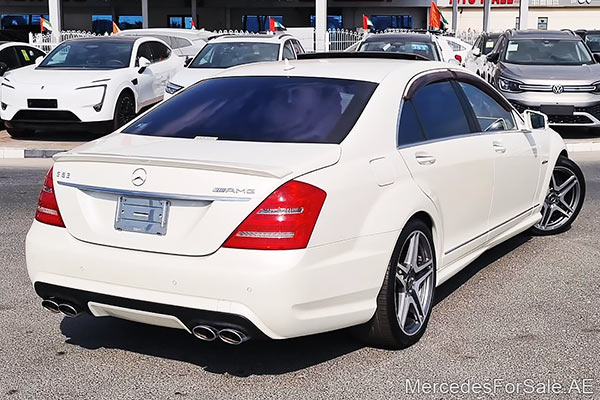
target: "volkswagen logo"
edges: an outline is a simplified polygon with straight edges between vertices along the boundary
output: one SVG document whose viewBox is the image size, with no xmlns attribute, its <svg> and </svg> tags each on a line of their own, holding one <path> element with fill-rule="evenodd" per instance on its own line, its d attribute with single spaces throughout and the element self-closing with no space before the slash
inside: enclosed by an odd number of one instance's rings
<svg viewBox="0 0 600 400">
<path fill-rule="evenodd" d="M 145 169 L 141 168 L 137 168 L 139 169 L 134 170 L 132 174 L 132 182 L 134 186 L 138 186 L 138 187 L 142 185 L 146 182 L 147 177 L 147 173 Z"/>
<path fill-rule="evenodd" d="M 562 94 L 564 91 L 564 87 L 561 85 L 553 85 L 552 88 L 553 93 L 558 94 Z"/>
</svg>

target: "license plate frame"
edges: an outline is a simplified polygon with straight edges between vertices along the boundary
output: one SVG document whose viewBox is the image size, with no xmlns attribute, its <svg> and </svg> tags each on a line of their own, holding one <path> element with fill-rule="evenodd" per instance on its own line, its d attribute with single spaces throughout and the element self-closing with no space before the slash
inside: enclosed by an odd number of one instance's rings
<svg viewBox="0 0 600 400">
<path fill-rule="evenodd" d="M 543 105 L 540 107 L 540 111 L 545 114 L 551 116 L 570 116 L 574 115 L 575 107 L 571 105 Z"/>
<path fill-rule="evenodd" d="M 139 197 L 123 196 L 119 196 L 117 204 L 114 228 L 119 231 L 131 232 L 164 236 L 167 232 L 167 226 L 171 202 L 167 200 L 152 199 Z"/>
</svg>

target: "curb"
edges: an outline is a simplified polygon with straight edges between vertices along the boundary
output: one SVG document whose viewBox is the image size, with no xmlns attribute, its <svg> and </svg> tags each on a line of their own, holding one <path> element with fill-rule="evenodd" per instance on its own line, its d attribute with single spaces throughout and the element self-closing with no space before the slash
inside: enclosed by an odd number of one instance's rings
<svg viewBox="0 0 600 400">
<path fill-rule="evenodd" d="M 30 149 L 8 148 L 0 148 L 0 159 L 13 159 L 36 158 L 51 158 L 55 154 L 69 150 L 45 149 Z"/>
<path fill-rule="evenodd" d="M 49 158 L 58 153 L 67 151 L 69 150 L 45 149 L 30 149 L 8 148 L 0 148 L 0 159 L 12 159 L 35 158 Z M 600 151 L 600 142 L 582 142 L 578 143 L 567 143 L 566 145 L 568 153 L 577 152 L 593 152 Z"/>
</svg>

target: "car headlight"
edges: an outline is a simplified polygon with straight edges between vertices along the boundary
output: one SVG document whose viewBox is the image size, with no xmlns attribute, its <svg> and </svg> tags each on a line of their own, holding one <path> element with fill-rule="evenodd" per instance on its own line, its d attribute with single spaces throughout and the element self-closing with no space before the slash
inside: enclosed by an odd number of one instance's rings
<svg viewBox="0 0 600 400">
<path fill-rule="evenodd" d="M 174 94 L 183 89 L 183 86 L 175 84 L 171 82 L 168 82 L 165 89 L 166 93 L 170 94 Z"/>
<path fill-rule="evenodd" d="M 514 80 L 509 79 L 502 77 L 501 76 L 498 80 L 498 85 L 500 89 L 501 90 L 505 92 L 516 93 L 522 92 L 523 90 L 521 88 L 522 83 Z"/>
<path fill-rule="evenodd" d="M 594 86 L 595 89 L 593 91 L 594 94 L 600 94 L 600 82 L 596 82 L 591 85 Z"/>
<path fill-rule="evenodd" d="M 79 87 L 74 90 L 93 89 L 101 88 L 102 90 L 102 96 L 99 103 L 93 105 L 93 107 L 96 112 L 100 112 L 103 106 L 104 101 L 106 96 L 107 85 L 106 84 L 102 84 L 98 85 L 92 85 Z"/>
</svg>

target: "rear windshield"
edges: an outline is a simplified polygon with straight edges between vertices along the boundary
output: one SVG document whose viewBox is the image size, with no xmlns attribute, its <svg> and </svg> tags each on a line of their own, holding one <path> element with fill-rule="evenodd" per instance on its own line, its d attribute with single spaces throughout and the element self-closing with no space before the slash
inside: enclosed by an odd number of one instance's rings
<svg viewBox="0 0 600 400">
<path fill-rule="evenodd" d="M 152 136 L 184 138 L 211 138 L 230 141 L 308 143 L 340 143 L 348 134 L 356 122 L 377 86 L 374 82 L 308 77 L 249 77 L 219 77 L 202 81 L 168 100 L 125 129 L 124 133 Z"/>
<path fill-rule="evenodd" d="M 227 68 L 239 65 L 257 62 L 270 61 L 274 61 L 278 60 L 279 50 L 279 44 L 248 42 L 229 42 L 225 43 L 209 43 L 198 54 L 188 68 Z"/>
<path fill-rule="evenodd" d="M 440 61 L 440 58 L 432 42 L 423 42 L 403 39 L 401 38 L 382 38 L 375 40 L 371 40 L 363 42 L 358 51 L 371 51 L 382 52 L 401 53 L 416 54 L 424 56 L 430 60 Z"/>
</svg>

